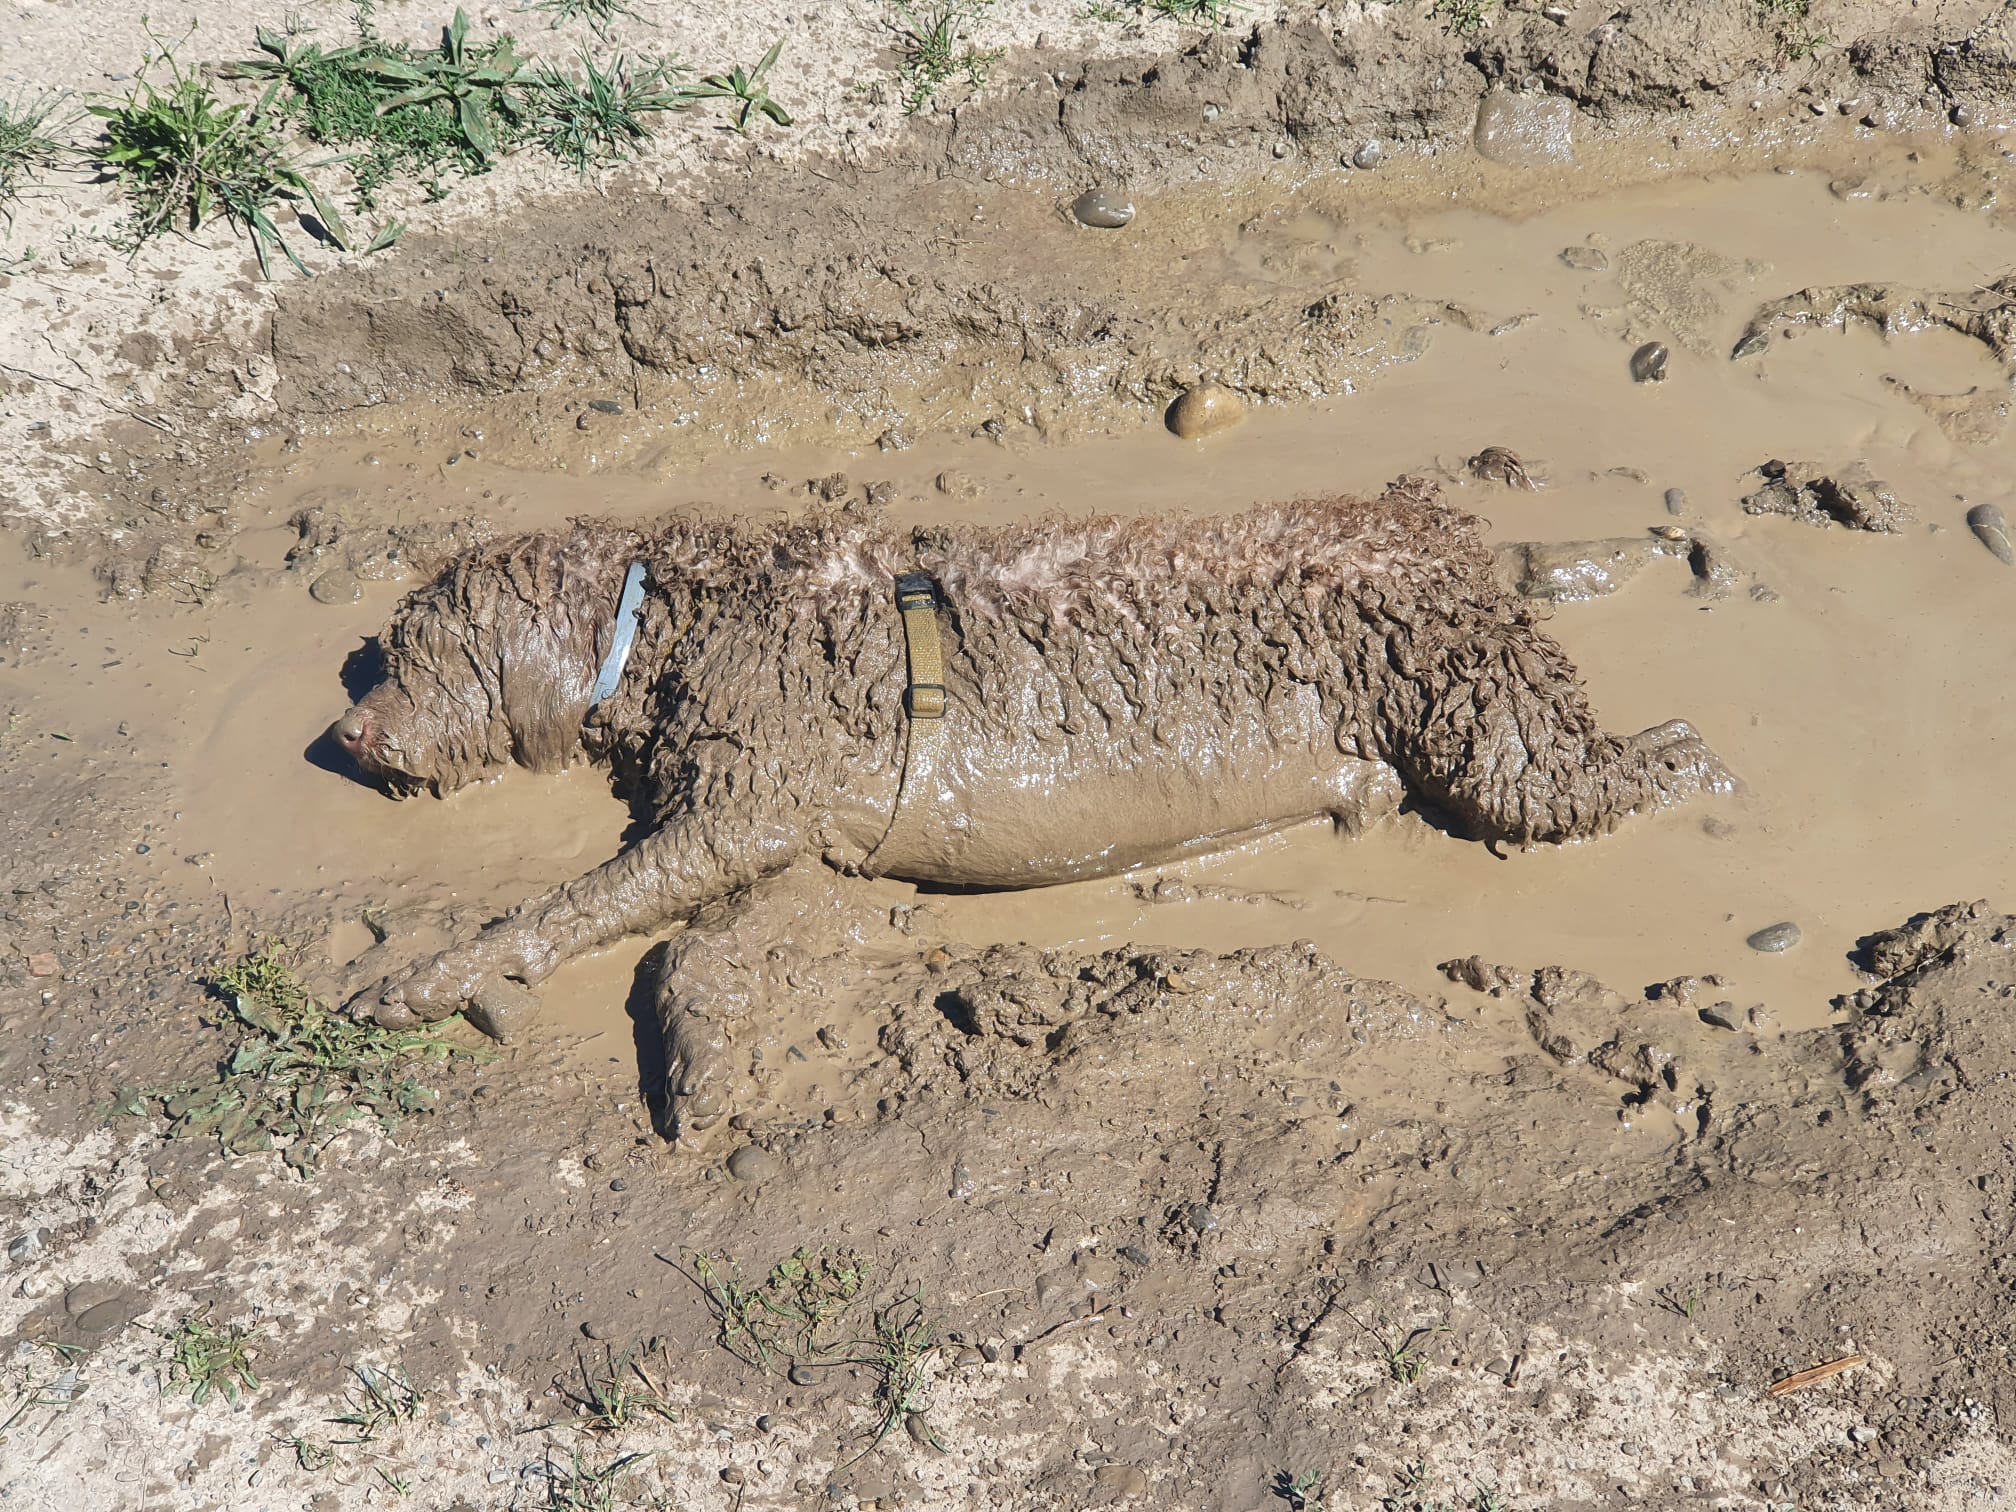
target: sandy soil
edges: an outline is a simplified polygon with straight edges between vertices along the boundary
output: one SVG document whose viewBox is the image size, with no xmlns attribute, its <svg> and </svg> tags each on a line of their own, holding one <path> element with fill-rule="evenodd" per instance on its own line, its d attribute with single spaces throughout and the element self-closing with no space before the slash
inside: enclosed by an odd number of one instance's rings
<svg viewBox="0 0 2016 1512">
<path fill-rule="evenodd" d="M 1033 10 L 999 18 L 1001 43 L 1058 42 L 971 103 L 910 123 L 846 90 L 881 61 L 871 11 L 833 8 L 802 134 L 746 145 L 675 124 L 649 169 L 586 196 L 517 166 L 456 192 L 384 263 L 261 288 L 226 247 L 13 278 L 1 349 L 65 356 L 80 392 L 15 387 L 0 423 L 51 422 L 12 488 L 0 600 L 0 1502 L 25 1508 L 1096 1507 L 1939 1509 L 1999 1504 L 2016 1484 L 2010 1421 L 2011 986 L 2010 573 L 1963 524 L 1971 505 L 2015 510 L 1997 291 L 2012 245 L 1995 102 L 2016 96 L 1989 7 L 1815 5 L 1815 28 L 1877 39 L 1790 65 L 1753 7 L 1509 9 L 1479 41 L 1453 42 L 1414 7 L 1350 6 L 1314 28 L 1248 16 L 1217 41 Z M 1406 814 L 1356 841 L 1302 830 L 1190 866 L 1021 895 L 934 894 L 801 872 L 784 882 L 761 957 L 764 1006 L 737 1043 L 758 1098 L 700 1146 L 660 1137 L 662 1053 L 643 987 L 675 935 L 577 961 L 547 987 L 537 1027 L 493 1059 L 433 1071 L 438 1111 L 334 1138 L 313 1176 L 113 1111 L 127 1092 L 208 1078 L 245 1033 L 202 981 L 262 940 L 287 941 L 305 977 L 332 990 L 379 936 L 418 951 L 613 853 L 630 819 L 597 771 L 512 775 L 446 802 L 388 804 L 317 742 L 391 604 L 461 541 L 585 509 L 638 517 L 675 505 L 757 511 L 871 496 L 909 522 L 1094 508 L 1206 510 L 1307 491 L 1372 488 L 1403 471 L 1435 476 L 1493 535 L 1629 581 L 1552 616 L 1613 729 L 1685 713 L 1745 777 L 1746 790 L 1590 845 L 1497 858 Z M 869 1263 L 834 1352 L 793 1373 L 738 1358 L 697 1271 L 703 1257 L 753 1283 L 800 1249 Z M 1774 457 L 1837 475 L 1864 461 L 1910 512 L 1895 536 L 1744 511 Z M 1578 167 L 1480 157 L 1472 133 L 1487 89 L 1532 73 L 1567 100 Z M 198 1310 L 252 1330 L 258 1389 L 197 1404 L 172 1384 L 165 1334 Z M 1178 443 L 1156 421 L 1169 394 L 1208 373 L 1246 393 L 1250 418 L 1205 444 Z M 105 12 L 34 5 L 15 30 L 89 86 Z M 578 1398 L 627 1349 L 666 1408 L 593 1432 Z M 1828 327 L 1829 289 L 1875 281 L 1958 318 Z M 1071 228 L 1058 207 L 1093 177 L 1129 185 L 1143 214 L 1119 237 Z M 877 1332 L 933 1326 L 882 1441 Z M 358 1432 L 364 1371 L 412 1383 L 414 1411 Z M 742 21 L 660 19 L 694 58 L 741 50 Z M 1511 489 L 1466 465 L 1486 444 L 1512 448 L 1547 486 Z M 1157 65 L 1083 59 L 1093 31 L 1113 53 L 1180 48 Z M 1668 345 L 1666 381 L 1632 384 L 1633 350 Z M 236 330 L 218 373 L 174 347 Z M 107 395 L 178 428 L 102 424 Z M 1804 938 L 1767 956 L 1744 938 L 1783 919 Z M 1774 1396 L 1794 1371 L 1853 1357 L 1838 1377 Z M 1390 153 L 1372 173 L 1329 166 L 1373 137 Z M 101 350 L 137 331 L 164 343 L 121 367 Z"/>
</svg>

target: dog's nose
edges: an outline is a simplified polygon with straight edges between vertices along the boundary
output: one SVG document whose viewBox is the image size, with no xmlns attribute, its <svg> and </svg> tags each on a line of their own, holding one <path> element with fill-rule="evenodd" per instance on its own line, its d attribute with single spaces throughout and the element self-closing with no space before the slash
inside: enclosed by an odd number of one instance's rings
<svg viewBox="0 0 2016 1512">
<path fill-rule="evenodd" d="M 330 727 L 330 734 L 335 741 L 353 754 L 360 753 L 370 733 L 370 722 L 368 714 L 362 708 L 352 707 Z"/>
</svg>

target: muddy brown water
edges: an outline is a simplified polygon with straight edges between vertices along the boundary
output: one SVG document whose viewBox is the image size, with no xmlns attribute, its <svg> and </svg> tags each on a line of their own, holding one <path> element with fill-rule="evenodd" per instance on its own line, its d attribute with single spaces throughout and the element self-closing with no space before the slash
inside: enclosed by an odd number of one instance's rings
<svg viewBox="0 0 2016 1512">
<path fill-rule="evenodd" d="M 1261 409 L 1228 434 L 1182 443 L 1146 414 L 1134 433 L 1056 445 L 978 435 L 885 453 L 797 447 L 681 465 L 655 415 L 601 416 L 532 462 L 503 410 L 392 409 L 289 450 L 265 441 L 232 548 L 239 565 L 200 603 L 105 603 L 83 570 L 5 556 L 0 591 L 49 615 L 50 653 L 0 670 L 0 699 L 23 737 L 84 749 L 134 739 L 165 766 L 173 797 L 131 859 L 164 892 L 228 896 L 249 918 L 319 891 L 346 921 L 319 948 L 340 964 L 371 943 L 364 912 L 391 903 L 507 905 L 613 854 L 628 820 L 599 771 L 507 775 L 447 800 L 394 803 L 307 755 L 346 698 L 338 670 L 411 583 L 369 582 L 353 606 L 316 603 L 283 564 L 302 502 L 334 503 L 358 521 L 478 514 L 504 527 L 549 523 L 581 511 L 639 515 L 686 503 L 741 510 L 802 506 L 805 480 L 836 472 L 894 483 L 900 518 L 1009 518 L 1039 511 L 1222 510 L 1298 493 L 1370 492 L 1401 472 L 1438 472 L 1499 541 L 1631 537 L 1675 523 L 1708 533 L 1746 575 L 1725 599 L 1693 597 L 1685 559 L 1656 558 L 1614 597 L 1556 607 L 1552 622 L 1614 731 L 1689 718 L 1745 781 L 1744 791 L 1660 815 L 1590 843 L 1501 856 L 1405 815 L 1352 842 L 1312 825 L 1184 866 L 1035 892 L 933 898 L 936 930 L 964 940 L 1230 947 L 1308 938 L 1354 971 L 1440 994 L 1436 963 L 1456 954 L 1587 969 L 1627 992 L 1682 973 L 1721 972 L 1738 1004 L 1765 1003 L 1788 1029 L 1827 1021 L 1830 998 L 1856 984 L 1847 954 L 1857 937 L 1942 901 L 1998 894 L 2016 866 L 2016 801 L 2005 768 L 2016 734 L 2016 574 L 1979 546 L 1962 522 L 1971 503 L 2015 505 L 2010 441 L 1956 443 L 1890 379 L 1936 394 L 2008 383 L 1984 348 L 1952 334 L 1812 333 L 1740 364 L 1726 355 L 1757 304 L 1809 285 L 1883 279 L 1967 290 L 2016 262 L 2016 235 L 1922 194 L 1883 199 L 1838 176 L 1797 172 L 1662 183 L 1515 220 L 1470 209 L 1339 218 L 1292 208 L 1221 229 L 1215 277 L 1264 280 L 1282 268 L 1462 301 L 1491 318 L 1425 331 L 1422 355 L 1345 399 Z M 1869 463 L 1920 515 L 1894 538 L 1743 515 L 1738 502 L 1771 457 Z M 624 1051 L 624 1002 L 643 940 L 567 966 L 545 989 L 548 1019 L 585 1053 Z M 1547 477 L 1534 493 L 1468 478 L 1462 460 L 1486 445 L 1508 446 Z M 1665 383 L 1633 384 L 1629 354 L 1649 338 L 1673 349 Z M 1780 957 L 1749 951 L 1747 934 L 1789 918 L 1805 940 Z M 1203 887 L 1185 902 L 1151 900 L 1164 875 Z M 1609 267 L 1578 270 L 1559 258 L 1566 246 L 1595 247 Z M 1873 168 L 1883 183 L 1909 184 L 1911 161 L 1896 155 Z M 878 907 L 909 901 L 912 888 L 860 883 Z M 1661 502 L 1672 487 L 1689 501 L 1677 521 Z"/>
</svg>

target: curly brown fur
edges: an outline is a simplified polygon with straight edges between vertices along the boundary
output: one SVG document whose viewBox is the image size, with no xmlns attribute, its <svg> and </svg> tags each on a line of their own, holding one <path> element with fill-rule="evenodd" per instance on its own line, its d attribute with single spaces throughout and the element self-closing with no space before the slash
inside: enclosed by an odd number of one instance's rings
<svg viewBox="0 0 2016 1512">
<path fill-rule="evenodd" d="M 1235 834 L 1325 813 L 1354 830 L 1388 806 L 1401 786 L 1475 836 L 1524 844 L 1600 835 L 1627 815 L 1727 782 L 1719 763 L 1684 724 L 1619 739 L 1601 730 L 1564 654 L 1496 578 L 1472 517 L 1439 502 L 1431 485 L 1404 479 L 1376 500 L 1300 500 L 1218 518 L 1042 519 L 1011 527 L 946 526 L 903 532 L 854 510 L 762 523 L 673 518 L 644 533 L 589 521 L 471 553 L 406 604 L 385 637 L 387 677 L 336 729 L 372 771 L 443 792 L 510 761 L 555 766 L 581 750 L 603 760 L 657 829 L 598 871 L 518 908 L 468 945 L 436 957 L 377 993 L 381 1017 L 450 1013 L 497 974 L 535 983 L 575 952 L 676 921 L 813 853 L 837 867 L 939 882 L 1008 887 L 1111 872 L 1219 843 Z M 927 796 L 904 795 L 905 834 L 890 831 L 904 774 L 906 649 L 892 581 L 918 569 L 939 581 L 950 707 Z M 612 635 L 618 586 L 632 557 L 648 564 L 650 588 L 618 691 L 589 712 L 589 688 Z M 670 1022 L 677 1091 L 692 1097 L 708 1079 L 719 1036 Z"/>
</svg>

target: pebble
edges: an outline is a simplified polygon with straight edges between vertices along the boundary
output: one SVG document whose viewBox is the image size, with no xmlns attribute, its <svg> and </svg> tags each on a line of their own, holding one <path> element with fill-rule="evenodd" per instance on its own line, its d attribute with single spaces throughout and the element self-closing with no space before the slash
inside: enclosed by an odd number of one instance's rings
<svg viewBox="0 0 2016 1512">
<path fill-rule="evenodd" d="M 611 1180 L 609 1184 L 609 1191 L 619 1193 L 627 1190 L 627 1182 L 624 1178 L 618 1177 Z"/>
<path fill-rule="evenodd" d="M 324 573 L 315 579 L 309 590 L 311 597 L 318 602 L 330 605 L 345 605 L 357 603 L 362 595 L 361 583 L 353 574 L 341 568 Z"/>
<path fill-rule="evenodd" d="M 1849 1431 L 1850 1440 L 1859 1445 L 1867 1444 L 1878 1436 L 1877 1430 L 1867 1425 L 1858 1425 Z"/>
<path fill-rule="evenodd" d="M 1574 164 L 1575 158 L 1571 139 L 1576 107 L 1568 98 L 1543 92 L 1493 90 L 1481 100 L 1472 136 L 1479 155 L 1506 166 L 1531 167 Z"/>
<path fill-rule="evenodd" d="M 1136 216 L 1136 208 L 1129 197 L 1101 188 L 1093 188 L 1080 195 L 1072 204 L 1071 213 L 1080 224 L 1096 229 L 1120 229 L 1129 225 Z"/>
<path fill-rule="evenodd" d="M 18 1236 L 9 1243 L 7 1252 L 10 1263 L 19 1264 L 38 1257 L 46 1247 L 46 1231 L 38 1228 L 30 1230 Z"/>
<path fill-rule="evenodd" d="M 1192 1204 L 1185 1214 L 1185 1222 L 1192 1231 L 1201 1235 L 1219 1229 L 1219 1220 L 1208 1204 Z"/>
<path fill-rule="evenodd" d="M 1233 427 L 1244 419 L 1245 404 L 1237 394 L 1221 386 L 1206 384 L 1186 391 L 1176 399 L 1167 412 L 1166 421 L 1169 430 L 1183 439 L 1199 439 Z"/>
<path fill-rule="evenodd" d="M 101 1333 L 113 1331 L 131 1322 L 145 1309 L 146 1299 L 134 1296 L 120 1296 L 97 1304 L 76 1315 L 76 1327 L 84 1333 Z"/>
<path fill-rule="evenodd" d="M 1733 1003 L 1721 1002 L 1698 1010 L 1697 1015 L 1701 1021 L 1709 1026 L 1733 1031 L 1738 1028 L 1738 1023 L 1734 1015 Z"/>
<path fill-rule="evenodd" d="M 1594 272 L 1607 270 L 1610 264 L 1606 253 L 1597 248 L 1578 245 L 1572 245 L 1563 249 L 1559 254 L 1560 261 L 1569 267 L 1577 270 Z"/>
<path fill-rule="evenodd" d="M 1966 517 L 1966 523 L 1977 538 L 2005 565 L 2016 565 L 2016 549 L 2012 549 L 2012 543 L 2006 518 L 1998 507 L 1992 504 L 1981 504 L 1970 508 Z"/>
<path fill-rule="evenodd" d="M 737 1181 L 760 1182 L 776 1175 L 781 1166 L 775 1156 L 758 1146 L 748 1145 L 737 1149 L 727 1160 L 728 1173 Z"/>
<path fill-rule="evenodd" d="M 1630 370 L 1634 381 L 1639 383 L 1660 382 L 1665 380 L 1669 358 L 1668 348 L 1661 342 L 1647 342 L 1634 352 L 1630 361 Z"/>
<path fill-rule="evenodd" d="M 1384 149 L 1378 141 L 1370 141 L 1360 146 L 1351 157 L 1352 166 L 1362 169 L 1374 169 L 1383 161 Z"/>
<path fill-rule="evenodd" d="M 1797 945 L 1801 939 L 1801 930 L 1796 923 L 1786 921 L 1771 925 L 1748 936 L 1746 943 L 1754 950 L 1764 953 L 1782 953 Z"/>
<path fill-rule="evenodd" d="M 617 415 L 623 413 L 623 405 L 619 402 L 611 399 L 599 398 L 589 401 L 589 408 L 597 412 L 610 415 Z"/>
<path fill-rule="evenodd" d="M 1678 516 L 1684 514 L 1687 503 L 1687 497 L 1683 489 L 1676 487 L 1670 487 L 1664 491 L 1664 505 L 1669 515 Z"/>
<path fill-rule="evenodd" d="M 1137 1266 L 1145 1267 L 1150 1264 L 1150 1257 L 1147 1251 L 1139 1246 L 1131 1245 L 1124 1245 L 1119 1248 L 1118 1253 L 1124 1259 Z"/>
<path fill-rule="evenodd" d="M 923 1414 L 914 1411 L 907 1414 L 905 1420 L 906 1431 L 911 1440 L 919 1446 L 937 1452 L 942 1452 L 928 1423 Z"/>
<path fill-rule="evenodd" d="M 27 963 L 30 977 L 43 978 L 55 975 L 61 967 L 58 958 L 53 952 L 37 952 L 29 955 Z"/>
<path fill-rule="evenodd" d="M 719 1474 L 720 1478 L 723 1483 L 733 1486 L 740 1486 L 744 1484 L 746 1479 L 745 1472 L 739 1467 L 732 1465 L 721 1468 Z"/>
<path fill-rule="evenodd" d="M 1148 1490 L 1147 1475 L 1139 1467 L 1120 1464 L 1108 1464 L 1097 1467 L 1093 1472 L 1093 1480 L 1111 1500 L 1142 1495 Z"/>
<path fill-rule="evenodd" d="M 816 1380 L 814 1372 L 804 1365 L 792 1365 L 787 1374 L 787 1378 L 792 1384 L 802 1387 L 812 1386 Z"/>
<path fill-rule="evenodd" d="M 513 1034 L 527 1028 L 538 1015 L 541 999 L 533 989 L 505 978 L 493 978 L 483 982 L 467 1005 L 464 1016 L 468 1022 L 485 1034 L 501 1042 L 508 1042 Z"/>
</svg>

